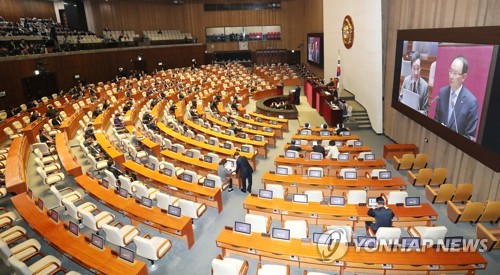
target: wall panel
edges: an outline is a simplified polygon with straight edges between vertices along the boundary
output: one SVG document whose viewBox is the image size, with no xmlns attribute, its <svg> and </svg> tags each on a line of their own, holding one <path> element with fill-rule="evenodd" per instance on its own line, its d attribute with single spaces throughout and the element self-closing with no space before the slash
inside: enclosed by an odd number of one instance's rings
<svg viewBox="0 0 500 275">
<path fill-rule="evenodd" d="M 0 0 L 0 14 L 5 20 L 15 22 L 19 22 L 21 17 L 28 17 L 33 18 L 33 17 L 46 19 L 51 18 L 56 20 L 56 16 L 54 8 L 53 2 L 41 0 Z"/>
<path fill-rule="evenodd" d="M 463 152 L 397 111 L 391 107 L 392 90 L 397 34 L 397 29 L 439 28 L 452 27 L 500 25 L 500 0 L 427 0 L 423 1 L 397 0 L 385 0 L 387 7 L 385 11 L 387 20 L 385 28 L 388 32 L 384 52 L 386 53 L 385 60 L 384 83 L 385 81 L 384 95 L 387 100 L 384 101 L 384 131 L 387 136 L 400 143 L 415 143 L 424 152 L 428 153 L 430 157 L 430 167 L 447 167 L 449 172 L 448 177 L 448 182 L 456 184 L 470 182 L 474 183 L 474 193 L 473 200 L 500 200 L 500 173 L 496 173 Z M 428 138 L 429 143 L 424 143 L 423 138 Z"/>
</svg>

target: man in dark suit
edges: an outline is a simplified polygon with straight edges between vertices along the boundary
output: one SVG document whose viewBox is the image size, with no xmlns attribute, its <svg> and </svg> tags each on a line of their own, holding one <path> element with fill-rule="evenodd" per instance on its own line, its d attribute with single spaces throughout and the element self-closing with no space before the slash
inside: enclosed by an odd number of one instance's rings
<svg viewBox="0 0 500 275">
<path fill-rule="evenodd" d="M 325 157 L 326 153 L 326 151 L 324 147 L 320 145 L 318 141 L 314 141 L 313 144 L 313 146 L 312 151 L 315 152 L 322 153 L 323 157 Z"/>
<path fill-rule="evenodd" d="M 374 223 L 370 221 L 365 222 L 366 226 L 367 231 L 369 226 L 370 227 L 371 227 L 375 233 L 379 228 L 384 227 L 392 227 L 392 219 L 394 218 L 394 214 L 392 210 L 385 206 L 385 201 L 383 197 L 377 197 L 376 200 L 377 202 L 377 206 L 373 208 L 370 208 L 368 212 L 368 216 L 376 218 L 375 219 L 375 223 Z"/>
<path fill-rule="evenodd" d="M 438 96 L 438 100 L 434 119 L 441 124 L 473 141 L 476 141 L 476 131 L 479 118 L 478 117 L 478 100 L 463 84 L 467 76 L 468 66 L 467 60 L 461 56 L 457 56 L 452 62 L 449 71 L 449 85 L 440 89 Z"/>
<path fill-rule="evenodd" d="M 294 140 L 291 141 L 291 146 L 289 146 L 287 150 L 291 150 L 296 151 L 300 153 L 302 150 L 300 146 L 296 145 L 296 141 Z"/>
<path fill-rule="evenodd" d="M 240 173 L 239 176 L 241 181 L 242 187 L 241 191 L 244 193 L 248 192 L 251 193 L 252 183 L 252 177 L 253 169 L 250 165 L 246 157 L 240 155 L 237 151 L 234 156 L 236 160 L 236 169 L 234 172 L 235 174 Z M 248 185 L 247 187 L 246 180 L 248 180 Z"/>
<path fill-rule="evenodd" d="M 300 95 L 301 89 L 299 85 L 297 85 L 295 89 L 294 98 L 294 104 L 296 105 L 300 105 Z"/>
</svg>

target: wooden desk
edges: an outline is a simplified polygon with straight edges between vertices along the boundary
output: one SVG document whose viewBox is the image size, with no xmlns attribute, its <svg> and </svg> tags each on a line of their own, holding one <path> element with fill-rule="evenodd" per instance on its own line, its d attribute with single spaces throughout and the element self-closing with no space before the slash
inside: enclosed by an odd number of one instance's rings
<svg viewBox="0 0 500 275">
<path fill-rule="evenodd" d="M 289 166 L 296 167 L 297 173 L 301 174 L 305 173 L 307 168 L 312 167 L 322 167 L 324 171 L 324 176 L 336 176 L 337 171 L 340 171 L 341 168 L 357 168 L 358 176 L 364 176 L 366 172 L 375 168 L 386 168 L 386 163 L 381 159 L 376 159 L 372 161 L 354 160 L 342 161 L 327 159 L 317 160 L 313 160 L 301 158 L 286 158 L 281 156 L 277 156 L 275 160 L 275 165 L 285 165 Z"/>
<path fill-rule="evenodd" d="M 430 204 L 426 203 L 422 203 L 421 206 L 415 207 L 410 207 L 391 205 L 387 205 L 394 213 L 395 217 L 393 220 L 393 226 L 398 227 L 406 227 L 411 225 L 416 226 L 430 226 L 432 222 L 437 220 L 438 214 Z M 367 215 L 368 209 L 370 209 L 366 206 L 360 206 L 356 205 L 358 213 L 358 226 L 364 226 L 364 221 L 375 221 L 375 219 Z"/>
<path fill-rule="evenodd" d="M 139 177 L 143 178 L 145 183 L 150 183 L 152 182 L 160 188 L 162 188 L 170 193 L 172 193 L 176 196 L 197 202 L 204 203 L 208 206 L 216 208 L 220 214 L 223 208 L 221 190 L 218 188 L 209 188 L 195 183 L 191 184 L 178 179 L 175 177 L 170 177 L 150 169 L 131 161 L 123 162 L 124 168 L 125 168 L 136 173 Z M 179 190 L 173 190 L 169 188 L 169 186 L 177 188 Z"/>
<path fill-rule="evenodd" d="M 406 190 L 406 182 L 401 177 L 397 177 L 386 180 L 373 179 L 364 177 L 361 177 L 355 180 L 340 179 L 336 177 L 313 178 L 303 177 L 303 175 L 280 175 L 272 173 L 268 171 L 262 175 L 262 180 L 265 189 L 267 184 L 279 184 L 288 188 L 288 193 L 302 193 L 307 190 L 321 190 L 324 196 L 339 195 L 350 190 L 366 190 L 369 195 L 379 196 L 381 192 L 388 192 L 391 190 Z"/>
<path fill-rule="evenodd" d="M 159 157 L 161 149 L 159 144 L 153 141 L 148 137 L 144 136 L 142 133 L 135 129 L 136 128 L 132 125 L 129 125 L 125 127 L 130 134 L 135 130 L 137 131 L 138 137 L 143 137 L 143 139 L 141 141 L 142 144 L 151 151 L 154 155 L 154 156 Z"/>
<path fill-rule="evenodd" d="M 33 229 L 39 235 L 49 243 L 53 247 L 59 251 L 68 258 L 94 273 L 107 274 L 149 274 L 145 263 L 136 259 L 134 264 L 123 261 L 111 253 L 111 248 L 105 247 L 102 251 L 95 248 L 85 240 L 82 232 L 77 238 L 64 227 L 62 220 L 57 224 L 50 219 L 45 212 L 40 211 L 33 201 L 29 199 L 25 192 L 10 199 L 19 214 Z"/>
<path fill-rule="evenodd" d="M 266 158 L 267 156 L 267 141 L 257 141 L 248 139 L 244 139 L 233 136 L 229 136 L 224 134 L 220 132 L 216 132 L 210 129 L 207 129 L 202 126 L 196 124 L 190 120 L 186 120 L 185 122 L 187 126 L 199 132 L 201 132 L 211 136 L 219 138 L 223 140 L 227 140 L 232 142 L 236 145 L 245 145 L 245 144 L 249 145 L 253 145 L 255 150 L 257 150 L 257 154 L 262 156 Z"/>
<path fill-rule="evenodd" d="M 23 128 L 22 132 L 28 139 L 29 144 L 37 143 L 38 142 L 36 138 L 36 137 L 39 133 L 40 129 L 42 129 L 44 124 L 49 122 L 48 121 L 48 117 L 43 117 L 36 120 L 36 121 L 29 124 L 25 127 Z"/>
<path fill-rule="evenodd" d="M 175 237 L 182 239 L 187 242 L 188 248 L 191 248 L 195 241 L 194 238 L 192 223 L 192 219 L 188 217 L 184 216 L 177 218 L 166 214 L 156 207 L 149 208 L 142 206 L 136 202 L 135 198 L 130 197 L 126 199 L 115 193 L 115 190 L 111 189 L 106 189 L 100 185 L 97 181 L 92 179 L 86 175 L 83 175 L 75 178 L 76 183 L 83 188 L 88 193 L 97 200 L 108 207 L 130 218 L 131 224 L 136 226 L 140 223 L 144 224 L 152 228 L 156 229 L 161 233 L 166 233 Z"/>
<path fill-rule="evenodd" d="M 256 135 L 260 135 L 264 136 L 264 137 L 268 143 L 270 145 L 274 147 L 276 146 L 276 141 L 275 132 L 266 132 L 259 130 L 255 130 L 245 127 L 241 127 L 241 131 L 248 134 L 250 137 L 254 137 Z M 217 124 L 227 129 L 230 127 L 230 123 L 224 122 L 211 116 L 207 116 L 207 119 L 211 122 L 215 124 Z"/>
<path fill-rule="evenodd" d="M 216 239 L 216 245 L 221 248 L 223 257 L 236 254 L 262 261 L 267 261 L 280 264 L 287 264 L 294 266 L 332 271 L 342 274 L 346 271 L 359 273 L 363 272 L 384 274 L 391 271 L 395 272 L 399 271 L 414 274 L 427 274 L 432 271 L 428 265 L 439 265 L 439 272 L 456 270 L 473 274 L 478 270 L 486 268 L 487 262 L 479 252 L 456 252 L 450 253 L 433 248 L 428 248 L 420 252 L 414 251 L 410 252 L 394 251 L 370 251 L 363 249 L 356 251 L 356 247 L 348 247 L 346 252 L 339 262 L 324 261 L 316 245 L 312 243 L 304 243 L 299 239 L 293 239 L 285 241 L 264 237 L 258 233 L 252 233 L 248 235 L 235 232 L 224 228 Z M 392 269 L 384 269 L 381 264 L 392 264 Z"/>
<path fill-rule="evenodd" d="M 116 149 L 107 138 L 105 134 L 102 132 L 95 132 L 94 135 L 97 141 L 101 147 L 108 156 L 113 159 L 120 169 L 121 169 L 123 161 L 124 162 L 125 162 L 125 158 L 124 154 Z"/>
<path fill-rule="evenodd" d="M 414 144 L 385 144 L 384 146 L 383 157 L 386 159 L 390 159 L 391 161 L 395 155 L 399 158 L 401 158 L 403 154 L 409 154 L 407 153 L 416 154 L 419 152 L 418 147 Z"/>
<path fill-rule="evenodd" d="M 357 155 L 362 152 L 368 152 L 372 149 L 368 146 L 364 145 L 362 146 L 355 146 L 357 147 L 349 146 L 343 146 L 337 147 L 340 153 L 346 153 L 353 154 Z M 310 145 L 300 145 L 301 149 L 306 152 L 309 153 L 313 151 L 312 146 Z M 291 145 L 292 144 L 288 143 L 284 146 L 286 151 Z"/>
<path fill-rule="evenodd" d="M 234 119 L 238 120 L 238 121 L 243 123 L 246 124 L 256 125 L 260 127 L 268 127 L 274 130 L 275 133 L 277 137 L 282 138 L 283 136 L 283 125 L 279 124 L 273 124 L 261 122 L 253 121 L 255 120 L 250 120 L 240 116 L 236 116 L 232 115 L 231 117 Z"/>
<path fill-rule="evenodd" d="M 29 146 L 30 144 L 25 136 L 23 136 L 14 139 L 10 145 L 10 149 L 7 155 L 6 165 L 5 172 L 5 182 L 6 188 L 9 193 L 20 194 L 27 190 L 26 175 L 27 167 L 27 163 L 29 155 Z"/>
<path fill-rule="evenodd" d="M 156 124 L 158 128 L 173 139 L 178 141 L 190 148 L 200 149 L 204 152 L 212 152 L 230 157 L 232 158 L 237 150 L 233 149 L 231 150 L 218 146 L 214 146 L 207 143 L 201 142 L 195 140 L 182 135 L 182 134 L 175 132 L 171 129 L 164 125 L 164 124 L 160 122 Z M 255 171 L 256 168 L 256 163 L 255 156 L 254 152 L 247 153 L 243 152 L 239 153 L 244 156 L 249 160 L 250 164 Z"/>
<path fill-rule="evenodd" d="M 290 130 L 289 129 L 288 119 L 273 117 L 268 116 L 261 114 L 253 112 L 250 112 L 249 114 L 254 117 L 269 121 L 276 121 L 281 125 L 283 126 L 283 130 L 286 131 Z"/>
<path fill-rule="evenodd" d="M 61 124 L 59 128 L 59 130 L 66 133 L 68 137 L 73 137 L 79 128 L 80 128 L 79 121 L 83 119 L 83 117 L 85 114 L 83 110 L 79 110 L 81 111 L 76 112 L 70 116 L 65 119 Z"/>
<path fill-rule="evenodd" d="M 56 150 L 58 155 L 61 163 L 68 175 L 75 177 L 82 175 L 82 170 L 81 166 L 77 163 L 76 158 L 72 155 L 66 133 L 59 133 L 55 135 Z"/>
<path fill-rule="evenodd" d="M 310 141 L 323 140 L 329 140 L 342 141 L 344 142 L 348 140 L 359 140 L 359 136 L 355 135 L 345 136 L 340 136 L 334 135 L 330 136 L 310 135 L 304 135 L 294 134 L 291 139 L 298 140 L 306 140 Z"/>
</svg>

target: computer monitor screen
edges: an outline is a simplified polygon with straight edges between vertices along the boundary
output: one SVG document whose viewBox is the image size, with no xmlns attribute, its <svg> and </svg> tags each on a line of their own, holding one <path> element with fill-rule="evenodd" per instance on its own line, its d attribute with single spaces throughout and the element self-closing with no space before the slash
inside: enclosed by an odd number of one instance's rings
<svg viewBox="0 0 500 275">
<path fill-rule="evenodd" d="M 270 132 L 274 131 L 269 127 L 265 127 L 263 128 L 264 132 L 272 133 Z"/>
<path fill-rule="evenodd" d="M 381 171 L 383 172 L 379 172 L 379 179 L 391 179 L 392 175 L 391 176 L 391 171 Z"/>
<path fill-rule="evenodd" d="M 102 179 L 101 184 L 104 188 L 108 189 L 109 187 L 109 183 L 107 179 Z"/>
<path fill-rule="evenodd" d="M 332 240 L 331 234 L 319 233 L 313 233 L 313 243 L 318 244 L 324 245 L 328 245 L 332 244 L 333 238 Z"/>
<path fill-rule="evenodd" d="M 313 160 L 321 160 L 323 156 L 321 153 L 313 152 L 310 155 L 310 159 Z"/>
<path fill-rule="evenodd" d="M 288 175 L 288 169 L 285 167 L 277 167 L 276 170 L 276 174 L 279 175 Z"/>
<path fill-rule="evenodd" d="M 343 131 L 342 134 L 344 136 L 350 136 L 351 134 L 351 132 L 349 131 Z"/>
<path fill-rule="evenodd" d="M 134 263 L 135 254 L 134 251 L 131 250 L 123 247 L 120 247 L 119 250 L 119 257 L 124 260 L 131 263 Z"/>
<path fill-rule="evenodd" d="M 335 146 L 340 147 L 344 146 L 343 145 L 343 142 L 341 141 L 335 141 Z"/>
<path fill-rule="evenodd" d="M 376 246 L 376 237 L 360 236 L 358 236 L 357 241 L 357 245 L 358 247 L 371 248 L 375 248 Z"/>
<path fill-rule="evenodd" d="M 288 158 L 295 158 L 296 155 L 294 151 L 288 151 L 285 153 L 285 157 Z"/>
<path fill-rule="evenodd" d="M 146 197 L 143 196 L 141 199 L 141 205 L 145 206 L 146 207 L 151 208 L 153 203 L 152 204 L 152 200 L 150 198 Z"/>
<path fill-rule="evenodd" d="M 258 121 L 259 123 L 263 121 L 262 118 L 257 117 L 256 119 L 257 123 Z"/>
<path fill-rule="evenodd" d="M 163 170 L 163 174 L 168 176 L 171 177 L 172 175 L 172 170 L 167 168 L 164 168 Z"/>
<path fill-rule="evenodd" d="M 254 137 L 255 141 L 263 141 L 263 137 L 259 135 L 258 135 Z"/>
<path fill-rule="evenodd" d="M 147 164 L 148 168 L 152 170 L 155 170 L 156 166 L 155 163 L 151 162 Z"/>
<path fill-rule="evenodd" d="M 204 186 L 211 188 L 215 188 L 215 181 L 211 179 L 206 178 L 204 182 Z"/>
<path fill-rule="evenodd" d="M 37 203 L 36 203 L 39 209 L 43 211 L 44 207 L 44 203 L 42 199 L 38 198 Z"/>
<path fill-rule="evenodd" d="M 241 150 L 243 151 L 241 152 L 249 153 L 250 151 L 250 147 L 246 145 L 242 145 Z"/>
<path fill-rule="evenodd" d="M 73 222 L 71 221 L 69 221 L 68 228 L 69 231 L 76 236 L 80 235 L 79 234 L 79 226 Z"/>
<path fill-rule="evenodd" d="M 91 244 L 98 248 L 102 250 L 104 247 L 104 238 L 94 233 L 92 233 L 91 240 Z"/>
<path fill-rule="evenodd" d="M 364 156 L 364 160 L 367 161 L 371 161 L 375 160 L 375 154 L 365 154 Z"/>
<path fill-rule="evenodd" d="M 369 207 L 373 207 L 377 206 L 377 204 L 376 197 L 369 197 L 368 200 L 368 205 Z"/>
<path fill-rule="evenodd" d="M 234 230 L 236 232 L 247 234 L 250 234 L 251 232 L 251 224 L 247 223 L 240 222 L 236 221 L 235 223 Z"/>
<path fill-rule="evenodd" d="M 212 163 L 212 157 L 210 156 L 204 156 L 204 162 L 211 163 Z"/>
<path fill-rule="evenodd" d="M 201 139 L 201 137 L 199 136 L 195 136 L 194 140 L 195 138 L 195 141 L 200 141 Z"/>
<path fill-rule="evenodd" d="M 363 141 L 354 141 L 354 147 L 359 147 L 363 146 Z"/>
<path fill-rule="evenodd" d="M 310 135 L 310 130 L 301 130 L 300 133 L 300 135 Z"/>
<path fill-rule="evenodd" d="M 254 130 L 258 130 L 258 126 L 256 125 L 252 125 L 252 129 Z"/>
<path fill-rule="evenodd" d="M 320 130 L 320 136 L 331 136 L 332 132 L 331 134 L 331 131 L 326 130 L 322 130 L 321 132 Z"/>
<path fill-rule="evenodd" d="M 167 213 L 171 215 L 176 217 L 180 217 L 181 215 L 181 209 L 182 208 L 178 207 L 171 205 L 170 205 L 169 204 Z"/>
<path fill-rule="evenodd" d="M 215 145 L 215 140 L 211 139 L 209 139 L 208 142 L 209 145 Z"/>
<path fill-rule="evenodd" d="M 273 125 L 277 125 L 278 123 L 279 122 L 273 120 L 269 122 Z"/>
<path fill-rule="evenodd" d="M 284 115 L 278 115 L 278 118 L 283 119 L 284 119 Z"/>
<path fill-rule="evenodd" d="M 269 190 L 261 189 L 259 189 L 259 197 L 261 198 L 272 199 L 273 197 L 273 191 Z"/>
<path fill-rule="evenodd" d="M 283 240 L 290 240 L 290 230 L 286 229 L 274 228 L 272 230 L 272 238 Z"/>
<path fill-rule="evenodd" d="M 178 149 L 177 146 L 172 146 L 171 149 L 171 151 L 177 153 Z"/>
<path fill-rule="evenodd" d="M 347 171 L 349 172 L 345 172 L 344 175 L 344 179 L 357 179 L 357 172 L 355 171 Z"/>
<path fill-rule="evenodd" d="M 59 214 L 56 210 L 52 209 L 50 211 L 50 215 L 51 219 L 55 221 L 57 223 L 59 220 Z"/>
<path fill-rule="evenodd" d="M 193 156 L 193 152 L 191 151 L 186 151 L 186 156 L 190 158 L 194 157 Z"/>
<path fill-rule="evenodd" d="M 304 194 L 294 194 L 293 197 L 293 202 L 303 203 L 307 203 L 308 201 L 308 195 Z"/>
<path fill-rule="evenodd" d="M 225 130 L 225 134 L 228 135 L 232 135 L 232 131 L 230 130 Z"/>
<path fill-rule="evenodd" d="M 142 164 L 142 161 L 140 157 L 136 157 L 135 160 L 136 163 L 141 164 Z"/>
<path fill-rule="evenodd" d="M 464 240 L 462 236 L 454 236 L 452 237 L 445 237 L 444 240 L 444 245 L 446 248 L 450 248 L 457 249 L 463 248 L 464 244 Z"/>
<path fill-rule="evenodd" d="M 182 176 L 182 180 L 190 183 L 192 182 L 192 175 L 184 173 Z"/>
<path fill-rule="evenodd" d="M 128 191 L 126 189 L 122 188 L 120 188 L 119 191 L 119 195 L 123 197 L 124 198 L 128 198 Z"/>
<path fill-rule="evenodd" d="M 405 200 L 405 206 L 420 206 L 420 197 L 406 197 Z"/>
<path fill-rule="evenodd" d="M 400 245 L 402 249 L 420 249 L 421 247 L 421 239 L 418 237 L 402 237 L 400 241 Z"/>
<path fill-rule="evenodd" d="M 237 136 L 240 138 L 245 139 L 247 137 L 245 133 L 241 133 Z"/>
<path fill-rule="evenodd" d="M 224 148 L 227 149 L 231 149 L 231 144 L 229 143 L 224 143 Z"/>
<path fill-rule="evenodd" d="M 348 161 L 349 159 L 349 154 L 343 153 L 338 155 L 338 160 L 341 161 Z"/>
<path fill-rule="evenodd" d="M 322 176 L 322 175 L 321 171 L 317 170 L 309 170 L 308 173 L 308 177 L 311 178 L 321 178 Z"/>
<path fill-rule="evenodd" d="M 331 196 L 330 199 L 330 205 L 337 206 L 344 206 L 345 204 L 345 197 L 341 196 Z"/>
</svg>

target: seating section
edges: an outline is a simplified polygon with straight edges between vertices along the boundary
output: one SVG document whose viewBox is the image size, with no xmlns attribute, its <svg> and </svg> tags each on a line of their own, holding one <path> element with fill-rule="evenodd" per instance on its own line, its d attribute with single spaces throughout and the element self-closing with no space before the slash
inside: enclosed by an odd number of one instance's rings
<svg viewBox="0 0 500 275">
<path fill-rule="evenodd" d="M 148 31 L 143 31 L 144 37 L 152 41 L 171 40 L 182 40 L 187 39 L 192 40 L 193 38 L 191 34 L 189 33 L 182 33 L 181 31 L 177 30 L 146 30 Z"/>
</svg>

